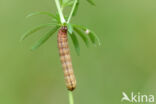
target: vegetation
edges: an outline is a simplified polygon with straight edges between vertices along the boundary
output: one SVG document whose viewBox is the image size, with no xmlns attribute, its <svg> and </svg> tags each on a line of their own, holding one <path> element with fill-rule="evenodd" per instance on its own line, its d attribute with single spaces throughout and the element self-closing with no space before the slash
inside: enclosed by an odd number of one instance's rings
<svg viewBox="0 0 156 104">
<path fill-rule="evenodd" d="M 67 29 L 67 34 L 70 35 L 71 38 L 77 54 L 78 55 L 80 54 L 80 50 L 79 43 L 77 36 L 77 35 L 80 36 L 88 48 L 89 44 L 89 39 L 93 44 L 97 45 L 96 44 L 100 45 L 100 41 L 98 37 L 95 33 L 95 32 L 91 30 L 87 27 L 83 25 L 75 24 L 74 24 L 70 22 L 72 17 L 76 16 L 76 14 L 77 14 L 80 2 L 79 0 L 55 0 L 56 5 L 58 12 L 55 14 L 47 12 L 38 12 L 32 13 L 27 16 L 27 18 L 38 15 L 46 15 L 50 17 L 51 17 L 52 22 L 47 24 L 43 24 L 36 27 L 30 30 L 24 34 L 21 38 L 21 40 L 23 40 L 27 38 L 34 33 L 44 28 L 49 27 L 53 27 L 42 37 L 41 38 L 31 49 L 34 50 L 38 48 L 43 44 L 52 36 L 58 31 L 63 31 L 64 28 L 62 27 L 66 27 Z M 64 16 L 63 11 L 65 11 L 66 8 L 71 8 L 71 13 L 70 11 L 69 16 Z M 73 93 L 69 92 L 70 104 L 73 104 L 73 99 L 72 94 Z M 91 0 L 85 0 L 89 3 L 94 6 L 95 6 L 95 3 Z M 61 47 L 60 45 L 59 49 L 60 53 L 62 51 L 64 47 Z M 61 39 L 61 34 L 58 34 L 58 40 Z M 67 60 L 65 59 L 63 63 L 66 63 Z M 61 56 L 59 57 L 65 57 L 63 56 L 59 55 Z M 67 44 L 65 43 L 60 43 L 63 44 Z M 61 42 L 61 40 L 57 43 Z M 66 70 L 66 68 L 63 69 Z M 69 88 L 68 88 L 69 90 L 71 89 Z M 67 73 L 70 74 L 72 73 Z M 68 77 L 71 75 L 67 76 Z M 73 89 L 72 87 L 72 89 L 71 92 Z M 68 48 L 68 45 L 67 46 Z M 70 57 L 70 54 L 69 55 Z"/>
</svg>

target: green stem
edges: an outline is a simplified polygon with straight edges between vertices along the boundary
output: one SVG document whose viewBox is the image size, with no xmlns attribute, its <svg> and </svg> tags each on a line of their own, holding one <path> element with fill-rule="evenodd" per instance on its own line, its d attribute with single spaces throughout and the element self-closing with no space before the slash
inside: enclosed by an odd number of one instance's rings
<svg viewBox="0 0 156 104">
<path fill-rule="evenodd" d="M 74 104 L 74 102 L 73 95 L 71 91 L 69 91 L 69 104 Z"/>
<path fill-rule="evenodd" d="M 68 18 L 67 24 L 68 23 L 69 23 L 71 19 L 76 6 L 77 2 L 77 0 L 75 0 L 74 4 L 73 5 L 72 9 Z"/>
<path fill-rule="evenodd" d="M 60 16 L 61 22 L 62 24 L 66 22 L 66 21 L 63 15 L 60 4 L 59 0 L 55 0 L 56 5 L 58 10 L 58 12 Z"/>
</svg>

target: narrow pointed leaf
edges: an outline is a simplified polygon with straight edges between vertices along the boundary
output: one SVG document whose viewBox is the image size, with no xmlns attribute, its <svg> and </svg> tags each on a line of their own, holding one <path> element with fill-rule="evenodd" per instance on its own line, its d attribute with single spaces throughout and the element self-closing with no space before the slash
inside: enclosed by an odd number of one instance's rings
<svg viewBox="0 0 156 104">
<path fill-rule="evenodd" d="M 88 4 L 89 2 L 90 4 L 95 6 L 95 2 L 94 4 L 93 0 L 87 0 Z"/>
<path fill-rule="evenodd" d="M 80 30 L 78 28 L 74 28 L 75 32 L 77 32 L 77 33 L 82 39 L 85 43 L 88 48 L 89 46 L 89 42 L 87 37 L 85 35 L 87 34 L 85 34 Z"/>
<path fill-rule="evenodd" d="M 51 24 L 43 24 L 45 25 L 41 25 L 34 28 L 30 30 L 24 34 L 22 36 L 20 40 L 21 41 L 25 39 L 29 36 L 38 31 L 46 27 L 51 26 L 53 25 Z"/>
<path fill-rule="evenodd" d="M 72 6 L 74 2 L 74 1 L 75 0 L 71 1 L 69 1 L 63 5 L 65 6 L 63 7 Z"/>
<path fill-rule="evenodd" d="M 72 25 L 68 23 L 67 25 L 68 31 L 71 35 L 73 31 L 73 29 Z"/>
<path fill-rule="evenodd" d="M 57 26 L 55 27 L 45 35 L 32 47 L 32 50 L 34 50 L 38 48 L 43 44 L 56 32 L 59 27 Z"/>
<path fill-rule="evenodd" d="M 72 40 L 73 44 L 75 48 L 75 50 L 78 56 L 80 55 L 80 49 L 78 40 L 74 32 L 71 34 L 70 35 L 70 36 Z"/>
<path fill-rule="evenodd" d="M 90 39 L 93 44 L 97 44 L 96 43 L 97 40 L 99 47 L 101 44 L 100 40 L 95 33 L 91 31 L 89 34 L 88 34 Z"/>
<path fill-rule="evenodd" d="M 89 37 L 93 44 L 95 44 L 95 41 L 99 42 L 98 43 L 98 45 L 102 45 L 101 44 L 99 37 L 95 34 L 96 33 L 92 31 L 86 27 L 82 25 L 80 25 L 72 24 L 73 28 L 79 28 L 83 30 L 85 32 L 87 30 L 91 31 L 89 32 L 90 33 L 85 35 L 89 35 Z"/>
<path fill-rule="evenodd" d="M 51 14 L 53 13 L 45 12 L 33 12 L 35 13 L 31 13 L 25 17 L 27 18 L 38 15 L 46 15 L 52 17 L 50 18 L 55 18 L 56 20 L 55 15 Z"/>
<path fill-rule="evenodd" d="M 92 31 L 91 30 L 90 34 L 87 35 L 91 35 L 89 36 L 93 38 L 89 38 L 92 40 L 93 44 L 95 40 L 96 42 L 97 40 L 99 47 L 101 44 L 101 42 L 98 36 Z M 94 41 L 93 41 L 93 40 L 94 40 Z"/>
<path fill-rule="evenodd" d="M 72 24 L 73 27 L 83 29 L 81 30 L 86 31 L 87 28 L 88 30 L 88 28 L 82 25 Z"/>
<path fill-rule="evenodd" d="M 72 6 L 72 5 L 74 2 L 74 0 L 65 0 L 63 3 L 62 7 L 63 5 L 63 7 Z"/>
<path fill-rule="evenodd" d="M 95 44 L 96 43 L 96 39 L 93 33 L 91 32 L 90 31 L 88 35 L 92 43 Z"/>
</svg>

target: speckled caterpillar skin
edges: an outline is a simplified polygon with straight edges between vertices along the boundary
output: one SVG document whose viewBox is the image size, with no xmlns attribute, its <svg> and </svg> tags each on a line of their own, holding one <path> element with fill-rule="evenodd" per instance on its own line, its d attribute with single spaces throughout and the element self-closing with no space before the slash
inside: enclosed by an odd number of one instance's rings
<svg viewBox="0 0 156 104">
<path fill-rule="evenodd" d="M 68 44 L 67 32 L 67 28 L 65 25 L 63 28 L 62 26 L 58 33 L 58 46 L 59 50 L 60 58 L 64 72 L 65 82 L 66 80 L 66 87 L 69 89 L 67 90 L 73 91 L 76 87 L 76 81 L 72 66 L 72 60 L 71 62 L 70 52 Z"/>
</svg>

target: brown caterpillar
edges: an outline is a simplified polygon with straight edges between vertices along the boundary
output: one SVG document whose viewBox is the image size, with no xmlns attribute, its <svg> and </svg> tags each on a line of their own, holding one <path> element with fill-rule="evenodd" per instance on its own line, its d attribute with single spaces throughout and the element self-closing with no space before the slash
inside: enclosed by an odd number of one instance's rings
<svg viewBox="0 0 156 104">
<path fill-rule="evenodd" d="M 62 65 L 64 73 L 65 80 L 66 82 L 66 87 L 69 89 L 67 90 L 73 91 L 76 87 L 76 81 L 72 66 L 72 60 L 71 62 L 70 52 L 68 44 L 67 30 L 68 30 L 66 26 L 62 26 L 64 27 L 61 27 L 58 33 L 58 46 L 59 50 L 60 58 Z"/>
</svg>

